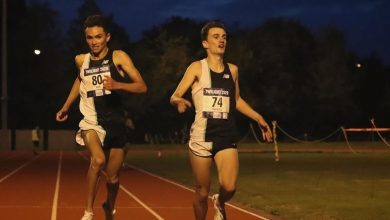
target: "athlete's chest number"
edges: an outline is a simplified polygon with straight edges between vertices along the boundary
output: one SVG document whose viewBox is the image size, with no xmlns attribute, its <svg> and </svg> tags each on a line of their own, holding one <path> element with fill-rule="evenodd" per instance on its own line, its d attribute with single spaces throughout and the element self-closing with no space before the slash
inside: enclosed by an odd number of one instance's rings
<svg viewBox="0 0 390 220">
<path fill-rule="evenodd" d="M 99 85 L 103 83 L 103 79 L 102 75 L 96 75 L 92 76 L 92 84 L 94 85 L 98 85 L 99 83 Z"/>
<path fill-rule="evenodd" d="M 105 65 L 96 67 L 89 68 L 84 70 L 84 76 L 83 80 L 87 94 L 87 97 L 93 97 L 105 95 L 112 93 L 108 90 L 103 88 L 104 77 L 109 76 L 111 76 L 110 70 L 108 65 Z"/>
<path fill-rule="evenodd" d="M 208 118 L 223 119 L 227 119 L 229 114 L 230 99 L 229 95 L 229 91 L 224 89 L 218 88 L 206 88 L 203 90 L 202 111 L 203 117 Z"/>
<path fill-rule="evenodd" d="M 223 98 L 221 97 L 212 97 L 213 101 L 212 107 L 217 107 L 222 108 L 223 104 Z"/>
</svg>

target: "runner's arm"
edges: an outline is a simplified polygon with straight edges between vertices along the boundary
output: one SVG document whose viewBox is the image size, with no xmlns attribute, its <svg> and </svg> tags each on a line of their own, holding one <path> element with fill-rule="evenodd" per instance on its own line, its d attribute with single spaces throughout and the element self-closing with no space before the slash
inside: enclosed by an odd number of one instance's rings
<svg viewBox="0 0 390 220">
<path fill-rule="evenodd" d="M 131 83 L 127 83 L 121 82 L 116 81 L 110 77 L 106 77 L 103 85 L 105 89 L 112 90 L 123 90 L 128 92 L 137 93 L 144 93 L 147 91 L 147 87 L 141 75 L 138 70 L 134 65 L 131 59 L 124 51 L 120 50 L 115 50 L 113 54 L 113 61 L 116 66 L 119 72 L 123 72 L 129 76 L 132 81 Z"/>
<path fill-rule="evenodd" d="M 80 80 L 79 76 L 77 76 L 74 82 L 70 92 L 67 99 L 64 104 L 62 108 L 57 112 L 56 116 L 56 120 L 60 122 L 64 121 L 68 118 L 68 114 L 67 114 L 70 107 L 73 103 L 78 97 L 79 96 L 80 84 Z M 84 58 L 84 55 L 79 55 L 75 57 L 75 61 L 76 65 L 78 68 L 79 69 L 81 68 L 82 62 Z"/>
<path fill-rule="evenodd" d="M 269 143 L 272 139 L 272 133 L 270 128 L 266 121 L 264 120 L 263 116 L 254 110 L 240 95 L 238 71 L 238 67 L 234 65 L 230 64 L 230 68 L 234 79 L 236 91 L 235 97 L 236 99 L 236 109 L 243 114 L 248 117 L 257 122 L 261 128 L 263 139 Z"/>
<path fill-rule="evenodd" d="M 176 89 L 172 95 L 170 99 L 170 103 L 178 108 L 178 112 L 181 113 L 185 112 L 186 108 L 192 106 L 191 102 L 183 98 L 182 97 L 189 88 L 194 82 L 197 78 L 197 74 L 200 70 L 201 66 L 199 61 L 195 62 L 193 62 L 187 69 L 184 75 Z"/>
</svg>

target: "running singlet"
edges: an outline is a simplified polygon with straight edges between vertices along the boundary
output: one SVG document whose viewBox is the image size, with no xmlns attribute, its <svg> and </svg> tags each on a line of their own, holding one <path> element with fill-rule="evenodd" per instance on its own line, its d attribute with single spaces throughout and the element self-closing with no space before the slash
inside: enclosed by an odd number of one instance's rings
<svg viewBox="0 0 390 220">
<path fill-rule="evenodd" d="M 80 130 L 88 130 L 92 129 L 96 131 L 104 147 L 123 147 L 127 140 L 126 141 L 125 113 L 122 101 L 121 91 L 117 90 L 110 91 L 103 88 L 103 81 L 106 76 L 109 76 L 116 81 L 123 82 L 129 82 L 129 78 L 122 77 L 119 73 L 113 62 L 112 57 L 113 51 L 109 50 L 106 56 L 100 60 L 90 60 L 90 54 L 86 54 L 84 62 L 79 75 L 81 80 L 80 89 L 80 110 L 84 117 L 79 124 Z M 76 140 L 79 144 L 84 145 L 82 138 L 76 136 Z"/>
<path fill-rule="evenodd" d="M 236 109 L 235 90 L 235 84 L 227 62 L 224 65 L 224 71 L 221 73 L 216 73 L 209 69 L 206 59 L 201 60 L 202 68 L 202 74 L 197 85 L 192 90 L 192 97 L 195 107 L 195 119 L 191 127 L 191 141 L 198 142 L 213 142 L 213 144 L 228 145 L 235 142 L 237 138 L 235 120 Z"/>
</svg>

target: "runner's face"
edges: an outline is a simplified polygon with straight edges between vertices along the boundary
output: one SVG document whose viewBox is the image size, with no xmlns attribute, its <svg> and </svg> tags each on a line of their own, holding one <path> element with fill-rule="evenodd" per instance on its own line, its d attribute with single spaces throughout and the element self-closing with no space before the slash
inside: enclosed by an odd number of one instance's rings
<svg viewBox="0 0 390 220">
<path fill-rule="evenodd" d="M 95 27 L 87 27 L 85 30 L 85 34 L 87 43 L 92 53 L 99 55 L 105 48 L 107 48 L 107 43 L 109 42 L 110 38 L 110 34 L 105 32 L 103 28 L 98 26 L 93 26 Z"/>
<path fill-rule="evenodd" d="M 212 53 L 216 54 L 220 54 L 220 55 L 224 54 L 226 46 L 227 41 L 226 38 L 227 36 L 225 30 L 221 28 L 215 27 L 216 28 L 211 28 L 208 33 L 207 40 L 205 41 L 203 41 L 203 46 Z"/>
</svg>

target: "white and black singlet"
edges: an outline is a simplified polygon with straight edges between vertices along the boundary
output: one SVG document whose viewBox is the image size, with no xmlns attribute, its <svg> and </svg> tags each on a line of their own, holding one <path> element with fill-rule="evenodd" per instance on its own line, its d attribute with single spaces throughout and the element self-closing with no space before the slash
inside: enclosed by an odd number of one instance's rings
<svg viewBox="0 0 390 220">
<path fill-rule="evenodd" d="M 120 91 L 116 90 L 111 91 L 109 90 L 103 89 L 103 81 L 105 76 L 109 76 L 116 81 L 123 82 L 129 82 L 129 79 L 121 76 L 116 68 L 112 58 L 113 51 L 109 50 L 106 56 L 99 60 L 90 60 L 90 54 L 85 54 L 84 61 L 79 76 L 81 80 L 80 87 L 80 110 L 84 117 L 79 124 L 80 129 L 77 133 L 76 140 L 79 144 L 84 145 L 84 142 L 81 136 L 81 131 L 94 129 L 96 131 L 103 146 L 105 148 L 119 147 L 120 148 L 125 146 L 127 140 L 126 136 L 125 117 L 125 113 Z"/>
<path fill-rule="evenodd" d="M 194 121 L 191 127 L 189 146 L 193 153 L 199 156 L 209 157 L 214 155 L 219 151 L 226 148 L 235 148 L 237 140 L 236 121 L 235 83 L 227 63 L 224 63 L 224 70 L 220 73 L 216 73 L 209 69 L 206 59 L 201 59 L 202 73 L 198 83 L 192 89 L 192 97 L 196 112 Z"/>
</svg>

